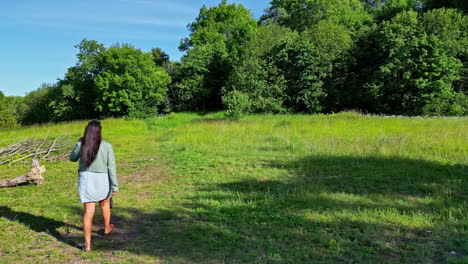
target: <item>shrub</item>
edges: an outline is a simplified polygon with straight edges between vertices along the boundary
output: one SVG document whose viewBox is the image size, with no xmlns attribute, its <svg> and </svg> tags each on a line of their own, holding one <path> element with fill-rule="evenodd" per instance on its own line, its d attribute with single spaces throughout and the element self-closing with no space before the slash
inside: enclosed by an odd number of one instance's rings
<svg viewBox="0 0 468 264">
<path fill-rule="evenodd" d="M 245 114 L 250 112 L 251 104 L 250 100 L 248 95 L 236 90 L 233 90 L 226 95 L 222 97 L 222 101 L 226 108 L 225 117 L 232 119 L 239 119 L 245 115 Z"/>
<path fill-rule="evenodd" d="M 17 125 L 17 121 L 13 113 L 7 109 L 3 110 L 0 109 L 0 128 L 6 128 L 13 127 Z"/>
</svg>

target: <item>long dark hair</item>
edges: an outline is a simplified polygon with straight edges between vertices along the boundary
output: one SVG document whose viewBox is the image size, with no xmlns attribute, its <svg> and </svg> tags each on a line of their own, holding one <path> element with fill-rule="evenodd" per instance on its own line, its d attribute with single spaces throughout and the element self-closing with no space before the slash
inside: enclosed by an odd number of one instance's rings
<svg viewBox="0 0 468 264">
<path fill-rule="evenodd" d="M 84 135 L 81 139 L 82 146 L 81 147 L 81 159 L 86 168 L 89 168 L 92 163 L 96 158 L 101 142 L 102 138 L 101 133 L 101 126 L 100 122 L 94 120 L 89 122 L 85 129 Z"/>
</svg>

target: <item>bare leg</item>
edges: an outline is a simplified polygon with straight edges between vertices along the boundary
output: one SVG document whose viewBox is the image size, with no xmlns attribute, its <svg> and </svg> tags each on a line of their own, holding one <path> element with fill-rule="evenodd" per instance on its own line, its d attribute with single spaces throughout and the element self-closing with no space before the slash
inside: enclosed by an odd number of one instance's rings
<svg viewBox="0 0 468 264">
<path fill-rule="evenodd" d="M 95 205 L 94 201 L 89 203 L 84 203 L 83 227 L 85 244 L 85 250 L 91 250 L 91 235 L 95 210 Z"/>
<path fill-rule="evenodd" d="M 106 198 L 106 199 L 99 202 L 103 219 L 104 225 L 104 232 L 105 234 L 111 231 L 110 220 L 111 213 L 110 206 L 110 196 Z"/>
</svg>

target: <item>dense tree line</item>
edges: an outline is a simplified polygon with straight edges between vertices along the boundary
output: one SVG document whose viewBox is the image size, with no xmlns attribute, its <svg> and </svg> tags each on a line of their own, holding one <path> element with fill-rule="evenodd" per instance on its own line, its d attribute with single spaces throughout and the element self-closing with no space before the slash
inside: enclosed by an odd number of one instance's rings
<svg viewBox="0 0 468 264">
<path fill-rule="evenodd" d="M 54 84 L 45 84 L 23 97 L 6 97 L 0 94 L 0 124 L 5 127 L 16 123 L 27 124 L 44 122 L 116 116 L 143 117 L 171 111 L 226 110 L 227 116 L 237 118 L 248 112 L 269 113 L 282 113 L 295 112 L 304 113 L 333 112 L 352 109 L 373 113 L 412 115 L 466 115 L 468 111 L 467 81 L 468 33 L 467 1 L 410 0 L 273 0 L 259 20 L 255 20 L 249 10 L 239 4 L 229 4 L 225 1 L 212 8 L 202 7 L 196 20 L 188 25 L 190 35 L 181 41 L 179 49 L 186 53 L 179 62 L 170 61 L 169 56 L 158 47 L 146 53 L 127 44 L 116 44 L 108 48 L 95 41 L 85 40 L 78 44 L 77 64 L 69 68 L 64 77 Z"/>
</svg>

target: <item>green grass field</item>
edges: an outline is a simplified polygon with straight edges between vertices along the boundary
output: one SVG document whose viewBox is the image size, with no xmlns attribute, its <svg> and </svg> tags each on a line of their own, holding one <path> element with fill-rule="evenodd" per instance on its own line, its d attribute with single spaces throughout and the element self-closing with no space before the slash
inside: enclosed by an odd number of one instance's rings
<svg viewBox="0 0 468 264">
<path fill-rule="evenodd" d="M 76 248 L 82 241 L 81 221 L 82 209 L 77 192 L 77 163 L 57 161 L 46 163 L 46 184 L 42 186 L 27 185 L 0 189 L 0 263 L 325 263 L 468 263 L 468 191 L 467 184 L 468 118 L 418 118 L 366 116 L 353 113 L 326 115 L 251 115 L 239 121 L 222 120 L 223 112 L 209 114 L 181 113 L 145 120 L 108 119 L 103 121 L 103 138 L 112 143 L 116 154 L 120 191 L 114 198 L 113 221 L 118 229 L 108 238 L 93 233 L 93 252 L 85 253 Z M 0 148 L 25 138 L 66 135 L 79 139 L 87 122 L 73 122 L 0 131 Z M 28 170 L 28 165 L 2 166 L 0 170 L 0 180 L 20 175 Z M 103 228 L 98 212 L 95 219 L 95 231 Z"/>
</svg>

